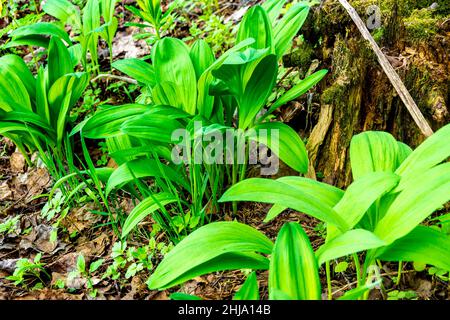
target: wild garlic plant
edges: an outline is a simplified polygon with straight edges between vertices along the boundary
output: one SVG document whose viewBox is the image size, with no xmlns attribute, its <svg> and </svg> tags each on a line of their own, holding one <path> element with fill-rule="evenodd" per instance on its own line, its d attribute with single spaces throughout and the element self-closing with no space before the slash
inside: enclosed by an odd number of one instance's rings
<svg viewBox="0 0 450 320">
<path fill-rule="evenodd" d="M 224 144 L 223 154 L 237 154 L 236 150 L 248 150 L 252 141 L 264 144 L 276 152 L 279 158 L 295 170 L 305 173 L 309 165 L 304 143 L 293 129 L 283 123 L 270 121 L 270 116 L 274 110 L 306 92 L 325 76 L 326 70 L 319 71 L 300 82 L 271 105 L 267 105 L 269 97 L 275 88 L 279 62 L 308 15 L 309 5 L 301 2 L 290 7 L 284 17 L 278 19 L 281 8 L 269 8 L 269 13 L 260 6 L 251 7 L 240 25 L 235 46 L 216 59 L 207 43 L 200 39 L 190 46 L 178 39 L 167 37 L 160 40 L 154 45 L 151 54 L 152 65 L 136 58 L 116 61 L 112 66 L 137 80 L 150 94 L 151 104 L 104 107 L 95 115 L 78 126 L 74 132 L 81 132 L 85 138 L 106 139 L 111 155 L 120 166 L 108 180 L 107 193 L 123 187 L 133 193 L 140 192 L 142 202 L 130 215 L 122 230 L 125 237 L 145 216 L 151 214 L 169 228 L 171 234 L 178 234 L 172 223 L 179 224 L 186 231 L 211 219 L 209 213 L 219 212 L 217 200 L 223 192 L 222 188 L 245 178 L 249 164 L 244 155 L 242 163 L 233 157 L 229 163 L 198 163 L 195 159 L 195 151 L 199 145 L 201 154 L 207 147 L 201 139 L 198 143 L 195 137 L 207 135 L 223 138 L 225 130 L 234 134 L 233 143 Z M 188 151 L 182 164 L 173 162 L 172 151 L 181 142 L 173 140 L 173 133 L 182 129 L 190 136 L 182 142 Z M 177 217 L 171 217 L 170 209 L 165 209 L 166 204 L 176 208 Z M 150 187 L 141 179 L 151 177 L 155 183 Z M 190 196 L 186 199 L 179 191 L 184 189 Z M 257 133 L 263 131 L 270 132 L 265 138 Z M 279 133 L 279 140 L 272 136 L 271 132 Z M 184 214 L 186 204 L 190 210 Z"/>
<path fill-rule="evenodd" d="M 352 255 L 356 266 L 358 286 L 364 285 L 367 279 L 368 270 L 379 261 L 414 261 L 432 265 L 450 271 L 450 237 L 447 233 L 422 223 L 430 216 L 445 205 L 450 199 L 450 164 L 446 161 L 450 155 L 450 125 L 446 125 L 422 143 L 414 152 L 406 145 L 395 140 L 390 134 L 382 132 L 364 132 L 354 137 L 351 142 L 350 157 L 354 182 L 344 191 L 320 182 L 300 177 L 285 177 L 275 180 L 257 178 L 245 180 L 231 187 L 222 197 L 220 201 L 254 201 L 274 204 L 267 216 L 266 221 L 271 220 L 287 208 L 305 213 L 327 223 L 327 235 L 325 244 L 316 252 L 319 264 L 327 263 L 327 274 L 329 261 L 343 256 Z M 366 252 L 361 266 L 360 257 L 355 252 Z"/>
</svg>

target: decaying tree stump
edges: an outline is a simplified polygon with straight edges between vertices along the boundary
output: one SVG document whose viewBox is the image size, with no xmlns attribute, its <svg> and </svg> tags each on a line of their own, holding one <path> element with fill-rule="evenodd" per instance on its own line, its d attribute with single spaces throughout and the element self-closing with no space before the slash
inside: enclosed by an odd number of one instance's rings
<svg viewBox="0 0 450 320">
<path fill-rule="evenodd" d="M 309 136 L 307 145 L 315 172 L 320 172 L 326 182 L 342 187 L 348 185 L 352 180 L 349 162 L 349 147 L 352 136 L 366 130 L 383 130 L 391 133 L 398 139 L 414 147 L 421 143 L 425 138 L 415 123 L 380 66 L 373 51 L 360 33 L 347 13 L 336 0 L 325 0 L 314 11 L 304 29 L 304 36 L 308 48 L 313 47 L 314 51 L 310 56 L 319 60 L 323 66 L 329 69 L 330 73 L 321 84 L 320 108 L 314 110 L 315 126 L 311 132 L 304 132 L 305 136 Z M 450 121 L 448 107 L 450 100 L 449 91 L 450 78 L 450 5 L 449 1 L 405 0 L 354 0 L 349 1 L 364 21 L 373 18 L 369 15 L 377 13 L 373 6 L 368 16 L 367 9 L 374 5 L 378 7 L 381 15 L 380 27 L 371 32 L 391 64 L 395 68 L 428 122 L 435 131 Z"/>
</svg>

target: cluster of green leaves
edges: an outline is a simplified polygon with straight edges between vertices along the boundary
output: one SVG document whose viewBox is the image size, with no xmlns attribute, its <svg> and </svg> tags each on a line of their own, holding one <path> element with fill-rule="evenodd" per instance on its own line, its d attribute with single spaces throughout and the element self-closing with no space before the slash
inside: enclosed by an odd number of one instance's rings
<svg viewBox="0 0 450 320">
<path fill-rule="evenodd" d="M 121 277 L 129 279 L 142 271 L 151 272 L 154 267 L 154 261 L 156 258 L 163 257 L 170 251 L 173 245 L 168 245 L 163 242 L 157 242 L 154 236 L 151 236 L 147 245 L 139 247 L 128 247 L 126 241 L 116 242 L 113 246 L 111 255 L 112 263 L 107 268 L 105 273 L 103 274 L 102 278 L 110 278 L 114 280 L 121 280 Z"/>
<path fill-rule="evenodd" d="M 16 216 L 11 218 L 6 219 L 1 223 L 0 224 L 0 235 L 6 235 L 16 233 L 19 231 L 18 223 L 19 225 L 21 216 L 19 215 Z"/>
<path fill-rule="evenodd" d="M 10 48 L 24 45 L 42 47 L 48 50 L 49 44 L 49 37 L 57 36 L 69 45 L 69 50 L 76 59 L 81 61 L 85 71 L 91 73 L 98 73 L 99 66 L 98 61 L 98 52 L 99 38 L 102 37 L 108 45 L 110 52 L 110 58 L 112 63 L 112 42 L 118 26 L 118 21 L 114 14 L 115 10 L 116 0 L 88 0 L 85 6 L 81 9 L 68 0 L 47 0 L 43 8 L 44 12 L 58 19 L 58 23 L 48 22 L 41 22 L 21 27 L 10 33 L 11 41 L 6 44 L 5 48 Z M 73 38 L 63 29 L 67 25 L 71 26 Z M 90 65 L 87 58 L 90 57 Z"/>
<path fill-rule="evenodd" d="M 217 223 L 204 226 L 180 242 L 160 264 L 150 280 L 150 288 L 168 288 L 199 275 L 219 270 L 250 268 L 255 269 L 269 269 L 269 294 L 272 299 L 319 299 L 321 290 L 317 271 L 319 266 L 333 259 L 353 255 L 356 267 L 360 268 L 358 253 L 366 252 L 362 270 L 357 270 L 358 287 L 344 296 L 353 298 L 357 295 L 367 294 L 367 289 L 373 286 L 367 276 L 370 266 L 378 260 L 387 261 L 416 261 L 450 271 L 450 236 L 445 232 L 429 226 L 420 225 L 424 220 L 450 200 L 450 166 L 446 161 L 450 155 L 450 124 L 438 131 L 413 151 L 406 145 L 395 140 L 390 134 L 382 132 L 366 132 L 353 137 L 351 144 L 350 153 L 354 182 L 344 191 L 326 184 L 300 177 L 285 177 L 275 180 L 257 178 L 245 180 L 231 187 L 223 196 L 221 201 L 256 201 L 274 204 L 267 216 L 266 221 L 271 220 L 287 208 L 303 212 L 327 223 L 327 240 L 314 254 L 311 248 L 304 245 L 307 238 L 297 225 L 287 224 L 282 229 L 273 248 L 271 242 L 260 233 L 247 226 L 236 223 Z M 303 244 L 293 249 L 291 245 L 300 239 Z M 298 234 L 286 240 L 288 231 Z M 271 254 L 270 263 L 262 254 Z"/>
<path fill-rule="evenodd" d="M 122 227 L 122 237 L 126 236 L 142 219 L 151 214 L 176 241 L 181 230 L 185 233 L 208 220 L 207 211 L 218 211 L 218 200 L 225 185 L 245 179 L 247 163 L 239 164 L 235 158 L 232 165 L 197 164 L 194 160 L 194 148 L 190 149 L 187 156 L 187 173 L 184 164 L 176 164 L 171 161 L 171 150 L 180 143 L 172 140 L 172 134 L 178 129 L 186 129 L 194 138 L 200 134 L 223 135 L 224 130 L 235 130 L 237 139 L 236 146 L 224 146 L 224 155 L 232 148 L 243 151 L 253 141 L 264 143 L 270 147 L 278 143 L 275 139 L 265 139 L 253 133 L 263 129 L 279 131 L 278 156 L 287 164 L 297 171 L 305 173 L 308 167 L 308 160 L 303 142 L 295 131 L 282 122 L 270 122 L 272 111 L 305 93 L 326 75 L 326 70 L 319 71 L 294 86 L 271 105 L 267 105 L 268 99 L 275 89 L 279 61 L 288 48 L 308 15 L 310 4 L 300 3 L 290 7 L 282 18 L 278 19 L 282 6 L 265 8 L 256 5 L 248 11 L 239 27 L 235 46 L 216 59 L 205 40 L 197 40 L 190 46 L 177 39 L 168 37 L 158 40 L 151 52 L 152 64 L 136 59 L 127 59 L 114 62 L 113 67 L 137 80 L 150 94 L 151 105 L 103 106 L 94 116 L 82 122 L 72 133 L 80 132 L 86 138 L 105 139 L 111 156 L 120 167 L 109 177 L 106 187 L 106 194 L 122 189 L 133 194 L 140 193 L 139 199 L 143 200 L 130 214 Z M 156 183 L 147 186 L 143 178 L 153 178 Z M 174 218 L 170 215 L 167 204 L 178 213 Z M 194 127 L 198 120 L 203 124 L 200 129 Z M 187 200 L 183 195 L 186 191 L 190 195 Z M 204 145 L 199 145 L 203 152 Z"/>
<path fill-rule="evenodd" d="M 8 54 L 0 57 L 0 69 L 3 76 L 0 82 L 0 134 L 11 139 L 26 156 L 27 151 L 38 151 L 41 158 L 54 177 L 61 177 L 65 172 L 63 158 L 68 161 L 64 163 L 71 163 L 73 146 L 68 134 L 67 126 L 71 124 L 70 111 L 80 98 L 88 84 L 89 78 L 85 72 L 75 72 L 74 67 L 77 63 L 77 58 L 71 54 L 60 38 L 54 36 L 49 40 L 47 61 L 46 65 L 40 67 L 35 78 L 22 59 L 16 55 Z"/>
<path fill-rule="evenodd" d="M 82 278 L 86 280 L 86 286 L 88 290 L 88 294 L 94 299 L 97 295 L 98 291 L 94 288 L 94 284 L 92 278 L 93 274 L 103 265 L 104 259 L 99 259 L 90 263 L 89 268 L 87 268 L 85 259 L 83 255 L 84 254 L 80 254 L 77 259 L 77 265 L 76 263 L 77 268 L 73 271 L 69 273 L 68 277 L 68 281 L 72 280 L 78 277 Z"/>
<path fill-rule="evenodd" d="M 13 275 L 6 277 L 7 280 L 14 281 L 15 286 L 22 286 L 26 288 L 38 289 L 42 289 L 45 282 L 49 280 L 51 277 L 46 271 L 44 267 L 45 265 L 41 260 L 42 255 L 39 252 L 32 261 L 25 258 L 17 260 L 15 269 Z"/>
<path fill-rule="evenodd" d="M 149 45 L 153 45 L 157 41 L 161 39 L 169 29 L 173 27 L 176 17 L 174 11 L 179 5 L 179 0 L 171 1 L 166 10 L 162 10 L 161 1 L 159 0 L 137 0 L 138 8 L 131 6 L 126 6 L 126 8 L 136 16 L 145 22 L 143 23 L 126 23 L 126 26 L 132 26 L 137 27 L 143 30 L 148 28 L 152 31 L 143 31 L 135 36 L 136 39 L 145 39 Z"/>
</svg>

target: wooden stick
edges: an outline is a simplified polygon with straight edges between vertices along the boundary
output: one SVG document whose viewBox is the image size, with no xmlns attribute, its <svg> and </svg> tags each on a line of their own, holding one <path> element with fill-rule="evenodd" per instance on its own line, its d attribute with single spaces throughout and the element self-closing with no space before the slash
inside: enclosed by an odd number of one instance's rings
<svg viewBox="0 0 450 320">
<path fill-rule="evenodd" d="M 99 75 L 92 79 L 91 81 L 92 83 L 95 82 L 100 79 L 103 78 L 113 79 L 126 82 L 133 84 L 137 84 L 139 83 L 135 80 L 131 78 L 120 76 L 113 75 L 109 74 L 99 74 Z"/>
<path fill-rule="evenodd" d="M 344 7 L 354 22 L 365 39 L 368 40 L 373 50 L 377 56 L 379 62 L 394 87 L 416 123 L 423 135 L 427 137 L 432 135 L 433 131 L 426 120 L 407 89 L 398 75 L 371 35 L 366 26 L 359 16 L 355 9 L 349 4 L 347 0 L 339 0 L 340 4 Z"/>
</svg>

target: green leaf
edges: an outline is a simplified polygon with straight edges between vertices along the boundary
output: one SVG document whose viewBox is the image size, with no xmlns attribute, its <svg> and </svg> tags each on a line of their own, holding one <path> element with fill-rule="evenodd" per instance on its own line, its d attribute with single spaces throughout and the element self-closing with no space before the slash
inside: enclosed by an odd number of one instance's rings
<svg viewBox="0 0 450 320">
<path fill-rule="evenodd" d="M 163 164 L 151 159 L 138 159 L 123 164 L 117 168 L 109 178 L 106 188 L 106 193 L 109 194 L 114 189 L 122 186 L 136 179 L 139 179 L 145 177 L 165 177 L 183 187 L 187 190 L 189 190 L 190 186 L 180 174 L 168 165 Z"/>
<path fill-rule="evenodd" d="M 355 253 L 379 247 L 386 245 L 386 243 L 380 239 L 372 232 L 362 229 L 355 229 L 346 232 L 334 238 L 323 245 L 316 251 L 316 255 L 319 265 L 321 265 L 325 262 L 334 259 L 342 257 Z"/>
<path fill-rule="evenodd" d="M 206 41 L 202 39 L 198 39 L 193 43 L 189 53 L 191 59 L 195 70 L 196 76 L 197 81 L 205 71 L 213 64 L 215 59 L 212 51 L 210 47 Z"/>
<path fill-rule="evenodd" d="M 173 293 L 168 297 L 172 300 L 202 300 L 201 298 L 197 296 L 184 293 L 178 292 L 174 292 L 176 293 Z"/>
<path fill-rule="evenodd" d="M 174 132 L 179 129 L 184 129 L 183 125 L 178 121 L 170 118 L 170 116 L 147 113 L 125 121 L 121 127 L 121 131 L 128 134 L 133 137 L 142 138 L 165 143 L 172 143 L 172 136 Z"/>
<path fill-rule="evenodd" d="M 102 265 L 104 261 L 104 259 L 100 259 L 95 261 L 90 264 L 89 273 L 93 273 L 99 269 Z"/>
<path fill-rule="evenodd" d="M 134 104 L 125 104 L 127 105 L 113 106 L 104 106 L 100 109 L 92 116 L 75 127 L 69 135 L 73 135 L 82 129 L 84 137 L 95 139 L 100 139 L 113 137 L 121 134 L 120 127 L 125 121 L 133 118 L 144 113 L 150 109 L 150 107 L 146 105 Z"/>
<path fill-rule="evenodd" d="M 428 138 L 405 159 L 395 173 L 403 177 L 397 190 L 402 190 L 407 182 L 410 180 L 416 180 L 416 176 L 422 172 L 446 160 L 450 155 L 450 124 L 448 124 Z"/>
<path fill-rule="evenodd" d="M 211 85 L 215 81 L 212 71 L 220 67 L 229 57 L 229 56 L 250 45 L 256 40 L 252 39 L 248 39 L 239 43 L 227 51 L 218 58 L 201 76 L 198 80 L 198 113 L 208 119 L 210 118 L 213 112 L 214 102 L 214 97 L 209 94 Z"/>
<path fill-rule="evenodd" d="M 11 31 L 10 37 L 15 41 L 20 40 L 21 38 L 25 39 L 30 36 L 42 35 L 59 38 L 63 40 L 68 44 L 71 45 L 72 43 L 69 36 L 65 30 L 53 23 L 43 22 L 39 22 L 32 24 L 23 26 L 18 28 L 12 32 Z"/>
<path fill-rule="evenodd" d="M 141 202 L 131 211 L 126 220 L 122 228 L 122 238 L 126 237 L 144 218 L 151 214 L 155 211 L 169 204 L 178 201 L 173 195 L 164 193 L 160 193 L 151 196 L 145 199 Z"/>
<path fill-rule="evenodd" d="M 335 265 L 334 271 L 338 273 L 341 273 L 346 271 L 348 267 L 348 262 L 344 261 L 339 262 L 336 266 Z"/>
<path fill-rule="evenodd" d="M 252 272 L 247 278 L 243 284 L 233 297 L 233 300 L 259 300 L 260 298 L 259 293 L 259 289 L 256 274 L 255 272 Z"/>
<path fill-rule="evenodd" d="M 406 151 L 406 145 L 402 146 L 397 142 L 391 134 L 384 132 L 369 131 L 354 136 L 351 141 L 350 148 L 350 155 L 353 178 L 357 180 L 367 174 L 375 172 L 394 172 L 397 168 Z"/>
<path fill-rule="evenodd" d="M 81 26 L 79 14 L 77 7 L 67 0 L 46 0 L 42 8 L 44 12 L 56 18 L 65 24 L 71 21 L 76 23 L 77 27 Z"/>
<path fill-rule="evenodd" d="M 287 13 L 283 17 L 276 25 L 274 29 L 274 36 L 275 52 L 279 60 L 283 55 L 284 55 L 291 45 L 293 39 L 297 34 L 306 20 L 309 13 L 310 7 L 302 3 L 298 3 L 291 6 Z"/>
<path fill-rule="evenodd" d="M 450 247 L 450 236 L 447 235 L 432 228 L 423 226 L 417 226 L 415 229 L 405 236 L 397 240 L 383 250 L 378 253 L 377 258 L 386 261 L 418 261 L 438 267 L 446 270 L 450 270 L 450 257 L 449 253 Z"/>
<path fill-rule="evenodd" d="M 21 79 L 20 71 L 22 68 L 18 59 L 12 58 L 9 54 L 0 58 L 0 69 L 2 76 L 0 79 L 0 108 L 6 111 L 19 110 L 28 111 L 32 110 L 29 93 L 25 84 Z M 24 74 L 24 78 L 26 78 L 27 74 Z"/>
<path fill-rule="evenodd" d="M 294 188 L 298 188 L 298 194 L 303 194 L 306 198 L 308 195 L 314 197 L 321 203 L 326 205 L 330 207 L 334 207 L 338 203 L 342 197 L 344 193 L 342 190 L 331 185 L 316 181 L 316 180 L 293 176 L 288 176 L 277 179 L 277 181 L 285 183 L 289 185 Z M 274 205 L 270 210 L 264 220 L 264 222 L 270 221 L 287 208 L 284 206 L 278 205 Z"/>
<path fill-rule="evenodd" d="M 220 270 L 249 269 L 268 269 L 268 259 L 254 252 L 269 254 L 272 249 L 272 242 L 265 236 L 255 229 L 246 225 L 235 222 L 216 222 L 203 226 L 192 233 L 184 239 L 168 253 L 149 279 L 149 288 L 162 290 L 184 282 L 197 276 Z"/>
<path fill-rule="evenodd" d="M 77 269 L 80 274 L 84 273 L 86 270 L 86 266 L 85 259 L 83 255 L 84 254 L 80 254 L 77 259 Z"/>
<path fill-rule="evenodd" d="M 379 285 L 382 283 L 380 281 L 376 281 L 376 282 L 363 285 L 364 286 L 359 286 L 349 291 L 348 291 L 343 295 L 336 300 L 356 300 L 360 298 L 365 293 L 368 291 L 372 290 L 375 286 Z"/>
<path fill-rule="evenodd" d="M 366 175 L 355 181 L 349 186 L 341 200 L 337 204 L 334 209 L 347 223 L 351 230 L 363 217 L 375 201 L 394 188 L 399 183 L 399 177 L 393 173 L 375 172 Z M 328 240 L 335 236 L 338 231 L 330 225 L 327 237 Z"/>
<path fill-rule="evenodd" d="M 251 201 L 276 204 L 285 207 L 291 208 L 300 212 L 306 213 L 322 221 L 335 225 L 340 229 L 344 231 L 348 229 L 347 223 L 334 211 L 332 207 L 320 201 L 313 195 L 308 193 L 302 194 L 297 187 L 295 188 L 283 182 L 260 178 L 251 178 L 240 182 L 234 185 L 226 191 L 218 202 L 235 201 Z"/>
<path fill-rule="evenodd" d="M 33 75 L 23 60 L 23 59 L 16 55 L 8 54 L 0 57 L 0 69 L 5 77 L 9 83 L 10 79 L 3 73 L 7 70 L 12 73 L 18 76 L 21 81 L 25 87 L 31 100 L 31 101 L 35 101 L 36 97 L 36 81 Z M 18 95 L 18 92 L 15 92 L 14 95 Z"/>
<path fill-rule="evenodd" d="M 303 173 L 307 173 L 308 169 L 308 157 L 306 148 L 303 142 L 295 131 L 287 125 L 281 122 L 268 122 L 254 126 L 247 134 L 250 140 L 254 140 L 267 146 L 285 163 L 290 167 L 299 172 Z"/>
<path fill-rule="evenodd" d="M 197 83 L 195 70 L 190 57 L 189 52 L 186 46 L 181 40 L 167 37 L 157 42 L 157 43 L 152 52 L 155 73 L 158 84 L 159 83 L 167 82 L 172 83 L 177 87 L 176 97 L 180 102 L 183 107 L 183 110 L 190 114 L 194 115 L 196 110 L 197 90 Z"/>
<path fill-rule="evenodd" d="M 126 59 L 115 61 L 112 65 L 112 67 L 118 70 L 136 80 L 141 83 L 150 87 L 154 87 L 156 83 L 155 75 L 155 71 L 152 65 L 140 59 L 130 58 L 131 59 Z"/>
<path fill-rule="evenodd" d="M 276 20 L 277 20 L 280 15 L 281 10 L 286 2 L 286 0 L 266 0 L 262 5 L 263 8 L 267 13 L 272 25 L 275 25 Z"/>
<path fill-rule="evenodd" d="M 50 86 L 54 84 L 57 80 L 63 76 L 73 72 L 71 61 L 71 57 L 67 48 L 58 37 L 52 37 L 50 41 L 48 52 L 48 80 Z M 63 94 L 60 91 L 59 94 Z"/>
<path fill-rule="evenodd" d="M 273 293 L 281 292 L 290 299 L 295 300 L 321 300 L 321 288 L 317 262 L 308 237 L 300 225 L 297 223 L 290 222 L 285 224 L 280 231 L 278 235 L 271 255 L 269 273 L 269 298 L 272 299 L 278 298 Z"/>
<path fill-rule="evenodd" d="M 384 216 L 378 223 L 374 231 L 377 236 L 385 241 L 389 244 L 398 239 L 406 235 L 410 232 L 427 217 L 450 200 L 450 163 L 446 163 L 435 167 L 415 176 L 414 180 L 405 184 L 403 191 L 398 195 L 392 203 Z"/>
<path fill-rule="evenodd" d="M 251 46 L 252 48 L 257 49 L 262 49 L 269 48 L 271 53 L 273 52 L 273 39 L 271 21 L 270 23 L 269 18 L 265 10 L 259 5 L 255 5 L 247 11 L 239 25 L 236 42 L 238 43 L 249 38 L 255 39 L 255 42 Z"/>
<path fill-rule="evenodd" d="M 265 104 L 272 91 L 277 77 L 278 65 L 275 55 L 268 55 L 261 60 L 256 66 L 247 83 L 242 97 L 238 97 L 239 110 L 239 128 L 244 129 L 248 127 L 254 122 L 257 115 Z"/>
</svg>

